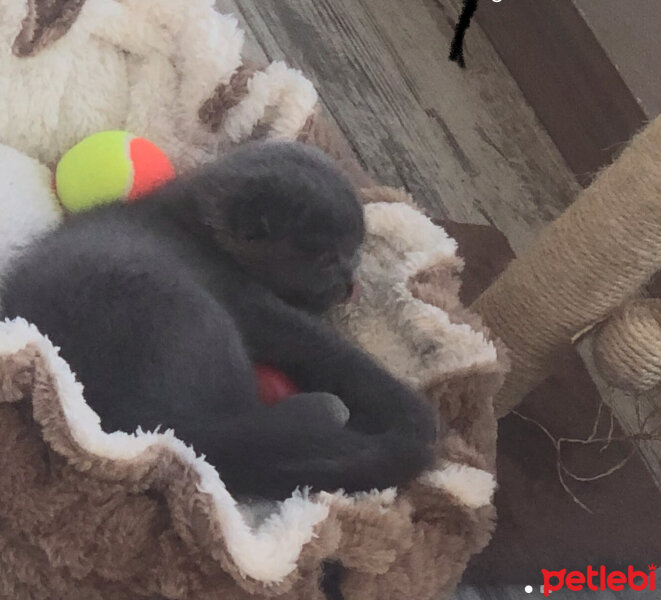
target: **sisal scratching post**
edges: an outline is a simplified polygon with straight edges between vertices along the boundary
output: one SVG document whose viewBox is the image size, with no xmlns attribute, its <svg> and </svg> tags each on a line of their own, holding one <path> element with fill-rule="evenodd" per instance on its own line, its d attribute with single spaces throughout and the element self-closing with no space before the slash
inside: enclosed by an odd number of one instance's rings
<svg viewBox="0 0 661 600">
<path fill-rule="evenodd" d="M 661 298 L 640 298 L 628 302 L 603 324 L 595 334 L 592 342 L 595 365 L 604 379 L 611 385 L 632 392 L 645 392 L 653 389 L 661 383 Z"/>
<path fill-rule="evenodd" d="M 537 241 L 525 254 L 514 260 L 498 279 L 477 299 L 474 306 L 492 330 L 511 350 L 512 369 L 495 401 L 496 414 L 501 417 L 518 404 L 521 399 L 548 376 L 558 352 L 570 344 L 574 336 L 593 324 L 606 318 L 639 290 L 661 266 L 661 118 L 657 118 L 636 136 L 618 159 L 599 174 L 595 180 L 561 216 L 544 230 Z"/>
</svg>

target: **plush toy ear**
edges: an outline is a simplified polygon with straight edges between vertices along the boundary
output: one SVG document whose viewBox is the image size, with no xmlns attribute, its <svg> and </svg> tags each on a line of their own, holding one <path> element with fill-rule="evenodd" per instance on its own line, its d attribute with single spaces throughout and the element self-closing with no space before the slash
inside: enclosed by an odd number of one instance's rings
<svg viewBox="0 0 661 600">
<path fill-rule="evenodd" d="M 33 56 L 46 47 L 64 35 L 75 21 L 86 0 L 27 0 L 27 13 L 22 23 L 21 29 L 14 41 L 12 48 L 13 53 L 19 57 Z"/>
</svg>

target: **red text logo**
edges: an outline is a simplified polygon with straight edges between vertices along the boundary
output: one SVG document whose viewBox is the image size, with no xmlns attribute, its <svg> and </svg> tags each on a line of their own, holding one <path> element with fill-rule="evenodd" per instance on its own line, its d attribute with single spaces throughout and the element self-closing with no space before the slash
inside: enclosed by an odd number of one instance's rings
<svg viewBox="0 0 661 600">
<path fill-rule="evenodd" d="M 635 591 L 656 590 L 655 573 L 656 565 L 650 564 L 648 568 L 649 572 L 635 570 L 633 566 L 629 566 L 626 573 L 622 571 L 607 572 L 603 565 L 597 570 L 588 565 L 587 572 L 575 571 L 568 572 L 566 568 L 558 571 L 541 570 L 544 578 L 543 592 L 546 597 L 552 592 L 566 588 L 573 591 L 579 591 L 586 589 L 594 591 L 605 590 L 620 591 L 627 587 Z"/>
</svg>

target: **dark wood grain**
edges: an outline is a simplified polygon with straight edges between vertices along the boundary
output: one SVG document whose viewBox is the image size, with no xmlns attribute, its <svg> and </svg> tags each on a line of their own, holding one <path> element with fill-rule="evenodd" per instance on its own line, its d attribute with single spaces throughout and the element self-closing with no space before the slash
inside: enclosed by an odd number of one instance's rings
<svg viewBox="0 0 661 600">
<path fill-rule="evenodd" d="M 595 172 L 614 158 L 632 135 L 645 121 L 644 112 L 573 3 L 569 1 L 547 0 L 507 0 L 496 3 L 484 0 L 480 5 L 476 18 L 563 155 L 571 168 L 583 184 L 588 183 Z M 444 0 L 437 0 L 441 6 Z"/>
</svg>

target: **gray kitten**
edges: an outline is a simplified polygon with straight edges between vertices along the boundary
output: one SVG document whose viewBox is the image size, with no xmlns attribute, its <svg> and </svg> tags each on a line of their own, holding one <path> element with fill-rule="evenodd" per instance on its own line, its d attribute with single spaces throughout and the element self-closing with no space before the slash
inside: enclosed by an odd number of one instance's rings
<svg viewBox="0 0 661 600">
<path fill-rule="evenodd" d="M 304 484 L 317 491 L 342 488 L 349 492 L 403 484 L 431 465 L 436 426 L 430 406 L 418 395 L 325 325 L 316 315 L 352 294 L 353 274 L 364 233 L 363 211 L 349 182 L 321 152 L 293 143 L 250 144 L 189 176 L 180 178 L 133 204 L 117 203 L 72 216 L 57 230 L 35 243 L 11 268 L 2 292 L 5 317 L 24 316 L 50 337 L 85 386 L 87 402 L 100 415 L 105 431 L 167 426 L 215 465 L 231 493 L 280 499 Z M 258 400 L 254 363 L 272 364 L 293 379 L 303 393 L 267 408 Z M 347 424 L 337 417 L 338 400 L 339 396 L 351 413 Z"/>
</svg>

